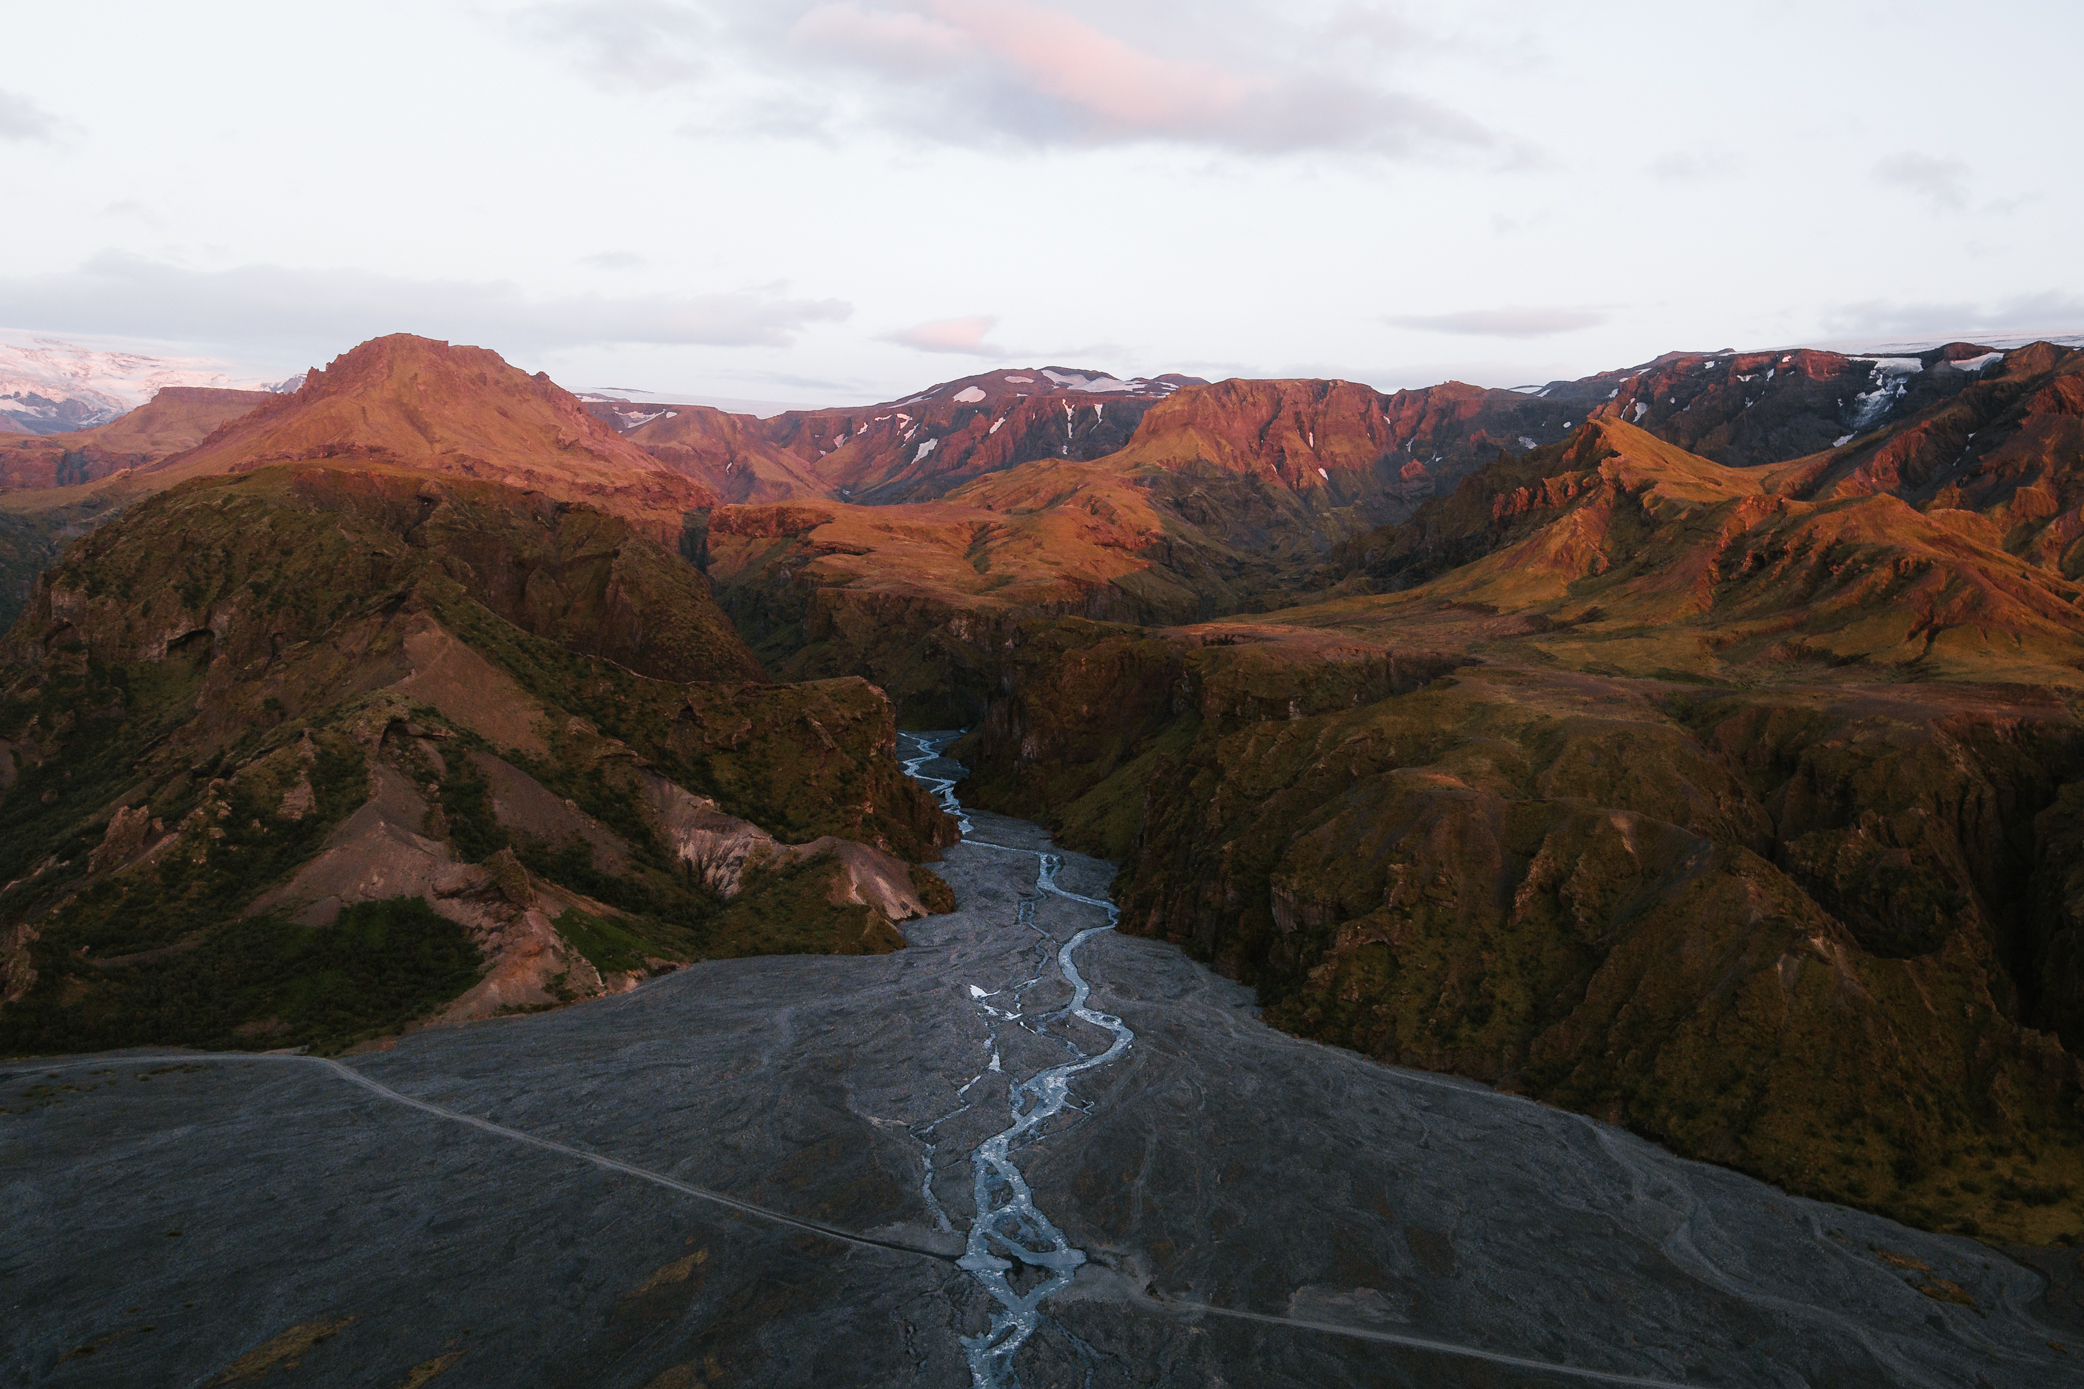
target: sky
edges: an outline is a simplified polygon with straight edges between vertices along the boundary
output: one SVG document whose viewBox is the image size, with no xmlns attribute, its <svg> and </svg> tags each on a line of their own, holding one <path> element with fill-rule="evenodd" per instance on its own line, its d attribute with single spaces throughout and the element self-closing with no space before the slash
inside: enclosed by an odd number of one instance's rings
<svg viewBox="0 0 2084 1389">
<path fill-rule="evenodd" d="M 1391 389 L 1453 379 L 1503 386 L 1588 374 L 1672 351 L 2084 330 L 2075 59 L 2084 49 L 2084 6 L 2068 0 L 1664 4 L 1191 0 L 425 0 L 345 6 L 68 2 L 6 5 L 0 73 L 0 341 L 42 336 L 222 361 L 274 380 L 391 330 L 480 344 L 568 386 L 814 404 L 870 402 L 1008 363 L 1207 376 L 1333 376 Z"/>
</svg>

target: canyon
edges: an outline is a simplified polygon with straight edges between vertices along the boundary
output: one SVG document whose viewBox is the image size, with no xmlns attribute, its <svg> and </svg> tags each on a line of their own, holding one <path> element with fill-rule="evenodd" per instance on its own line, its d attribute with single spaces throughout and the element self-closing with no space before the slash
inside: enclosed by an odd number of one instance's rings
<svg viewBox="0 0 2084 1389">
<path fill-rule="evenodd" d="M 29 1212 L 8 1264 L 44 1309 L 5 1363 L 20 1380 L 325 1378 L 372 1355 L 411 1384 L 558 1382 L 587 1365 L 633 1387 L 845 1377 L 928 1384 L 1260 1383 L 2049 1384 L 2075 1377 L 2084 1127 L 2084 349 L 1949 342 L 1872 358 L 1813 350 L 1689 353 L 1522 391 L 1002 368 L 871 407 L 739 416 L 701 406 L 579 398 L 488 351 L 397 335 L 364 343 L 282 393 L 174 390 L 90 430 L 0 439 L 0 883 L 0 1162 Z M 230 1203 L 245 1182 L 272 1184 L 271 1223 L 322 1254 L 302 1263 Z M 366 1243 L 324 1233 L 343 1202 L 392 1212 Z M 150 1190 L 59 1230 L 88 1190 Z M 28 1230 L 83 1252 L 31 1272 Z M 406 1310 L 460 1277 L 467 1290 L 435 1319 Z M 334 1155 L 283 1177 L 285 1155 L 316 1143 Z"/>
</svg>

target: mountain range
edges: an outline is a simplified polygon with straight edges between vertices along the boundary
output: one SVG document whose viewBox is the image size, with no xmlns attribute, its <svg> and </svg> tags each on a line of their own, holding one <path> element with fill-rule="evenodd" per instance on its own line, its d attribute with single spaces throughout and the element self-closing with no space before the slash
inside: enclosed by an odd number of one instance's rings
<svg viewBox="0 0 2084 1389">
<path fill-rule="evenodd" d="M 1676 1151 L 1913 1224 L 2041 1246 L 2084 1238 L 2084 735 L 2084 348 L 1950 343 L 1881 358 L 1812 351 L 1686 353 L 1525 391 L 1448 384 L 1389 393 L 1341 380 L 1118 379 L 1087 368 L 997 369 L 878 406 L 750 416 L 659 402 L 583 400 L 484 351 L 398 335 L 362 344 L 281 395 L 174 392 L 96 428 L 0 445 L 0 537 L 13 619 L 0 706 L 2 1051 L 168 1042 L 359 1045 L 420 1021 L 553 1005 L 717 953 L 892 948 L 896 922 L 945 905 L 928 870 L 953 826 L 889 757 L 898 728 L 962 728 L 969 803 L 1046 822 L 1061 842 L 1115 861 L 1122 930 L 1171 943 L 1254 989 L 1277 1025 L 1394 1063 L 1453 1073 L 1626 1125 Z M 323 985 L 321 924 L 349 920 L 377 952 L 409 910 L 454 928 L 409 984 Z"/>
<path fill-rule="evenodd" d="M 169 359 L 128 352 L 98 350 L 50 338 L 38 338 L 25 343 L 0 343 L 0 434 L 59 434 L 92 429 L 150 402 L 158 392 L 171 388 L 251 389 L 275 392 L 294 388 L 302 377 L 271 383 L 237 378 L 216 363 L 193 359 Z"/>
</svg>

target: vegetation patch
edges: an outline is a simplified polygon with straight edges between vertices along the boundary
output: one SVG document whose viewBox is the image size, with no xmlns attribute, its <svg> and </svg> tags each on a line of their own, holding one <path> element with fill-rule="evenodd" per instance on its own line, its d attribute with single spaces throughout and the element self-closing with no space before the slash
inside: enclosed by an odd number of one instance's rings
<svg viewBox="0 0 2084 1389">
<path fill-rule="evenodd" d="M 236 920 L 175 948 L 72 972 L 61 987 L 41 988 L 0 1014 L 0 1051 L 8 1054 L 92 1051 L 157 1043 L 243 1051 L 305 1046 L 326 1054 L 396 1031 L 445 1005 L 475 984 L 483 958 L 462 929 L 413 896 L 351 905 L 329 926 L 305 927 L 267 916 Z"/>
</svg>

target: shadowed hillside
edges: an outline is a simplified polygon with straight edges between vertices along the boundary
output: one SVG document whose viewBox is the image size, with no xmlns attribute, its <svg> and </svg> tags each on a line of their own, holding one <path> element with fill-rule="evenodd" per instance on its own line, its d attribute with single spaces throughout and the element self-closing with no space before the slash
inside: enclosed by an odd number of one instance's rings
<svg viewBox="0 0 2084 1389">
<path fill-rule="evenodd" d="M 2084 589 L 2013 549 L 1983 516 L 1869 492 L 1790 496 L 1808 464 L 1729 469 L 1621 423 L 1600 421 L 1562 444 L 1499 460 L 1352 558 L 1394 593 L 1352 594 L 1249 618 L 1161 630 L 1027 625 L 995 672 L 1005 695 L 960 748 L 978 768 L 964 793 L 1005 811 L 1047 817 L 1068 840 L 1120 859 L 1124 927 L 1175 941 L 1257 988 L 1279 1025 L 1405 1064 L 1459 1072 L 1618 1121 L 1684 1152 L 1916 1223 L 2042 1243 L 2084 1238 L 2071 1196 L 2084 1186 L 2084 1042 L 2072 802 L 2083 783 Z"/>
</svg>

